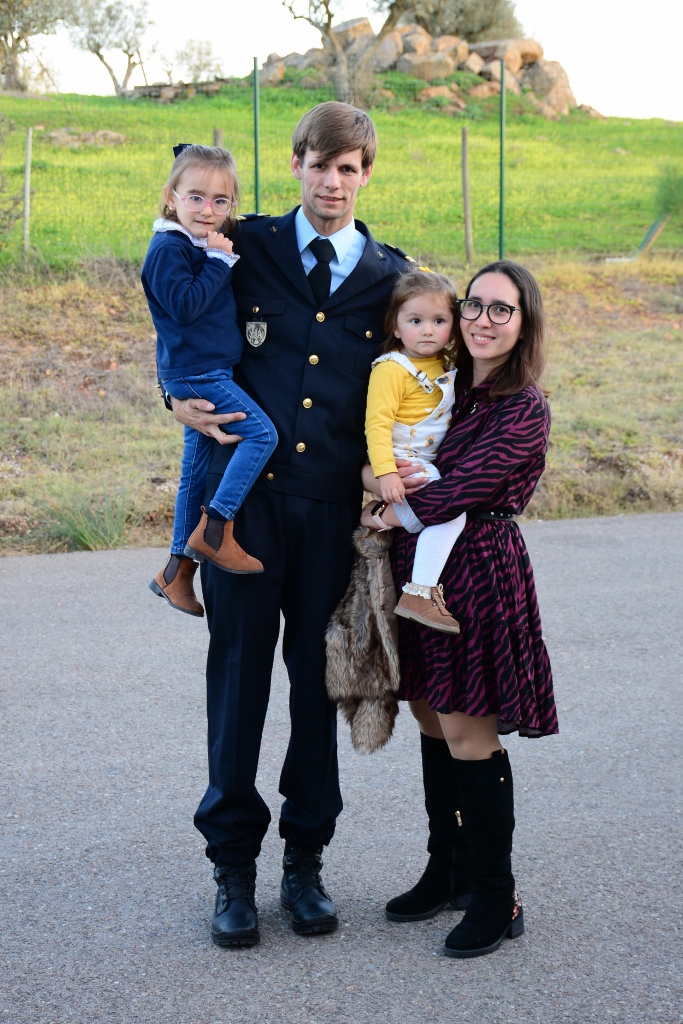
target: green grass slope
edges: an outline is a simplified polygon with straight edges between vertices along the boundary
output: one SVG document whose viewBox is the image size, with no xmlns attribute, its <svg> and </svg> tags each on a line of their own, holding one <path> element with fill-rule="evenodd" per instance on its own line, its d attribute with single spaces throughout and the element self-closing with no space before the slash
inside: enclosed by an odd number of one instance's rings
<svg viewBox="0 0 683 1024">
<path fill-rule="evenodd" d="M 146 249 L 160 189 L 172 160 L 171 146 L 178 141 L 212 142 L 214 128 L 222 128 L 238 163 L 244 196 L 242 211 L 253 210 L 253 152 L 251 88 L 228 85 L 214 99 L 201 96 L 171 105 L 97 97 L 0 98 L 0 110 L 16 122 L 2 164 L 10 195 L 22 190 L 25 128 L 34 125 L 32 245 L 49 265 L 69 264 L 103 253 L 140 261 Z M 662 167 L 672 166 L 683 172 L 683 125 L 656 120 L 591 119 L 579 112 L 553 123 L 535 114 L 527 98 L 508 96 L 507 192 L 506 245 L 509 254 L 626 254 L 635 249 L 655 217 L 655 180 Z M 399 245 L 422 260 L 451 264 L 463 260 L 463 219 L 461 177 L 461 128 L 466 123 L 470 130 L 470 173 L 476 259 L 480 261 L 496 253 L 498 225 L 498 100 L 471 101 L 463 113 L 454 117 L 433 104 L 419 104 L 414 97 L 424 83 L 393 74 L 384 81 L 397 95 L 372 111 L 379 131 L 380 149 L 373 179 L 359 201 L 358 212 L 380 240 Z M 291 131 L 305 109 L 332 95 L 330 89 L 305 90 L 294 79 L 282 87 L 262 91 L 261 170 L 261 210 L 281 214 L 297 201 L 297 186 L 288 169 Z M 109 148 L 59 149 L 45 136 L 62 126 L 85 132 L 104 128 L 125 134 L 126 144 Z M 683 249 L 683 226 L 669 225 L 656 247 L 671 252 Z M 0 251 L 0 263 L 13 262 L 20 252 L 21 230 L 18 224 Z"/>
</svg>

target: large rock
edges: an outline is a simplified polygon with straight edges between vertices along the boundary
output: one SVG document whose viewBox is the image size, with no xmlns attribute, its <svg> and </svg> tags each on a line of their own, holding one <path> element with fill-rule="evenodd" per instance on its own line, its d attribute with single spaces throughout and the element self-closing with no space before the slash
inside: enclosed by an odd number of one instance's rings
<svg viewBox="0 0 683 1024">
<path fill-rule="evenodd" d="M 478 99 L 486 99 L 492 96 L 499 95 L 501 91 L 500 83 L 495 81 L 485 81 L 469 90 L 469 95 Z"/>
<path fill-rule="evenodd" d="M 284 61 L 276 54 L 271 54 L 259 73 L 259 82 L 260 86 L 265 87 L 276 86 L 284 78 L 286 67 Z"/>
<path fill-rule="evenodd" d="M 376 38 L 374 34 L 370 35 L 365 34 L 356 37 L 345 50 L 347 58 L 353 63 L 374 43 Z"/>
<path fill-rule="evenodd" d="M 432 43 L 432 37 L 425 29 L 418 25 L 411 25 L 409 31 L 403 35 L 403 44 L 405 53 L 415 53 L 421 55 L 427 54 L 430 51 Z"/>
<path fill-rule="evenodd" d="M 350 20 L 333 27 L 332 31 L 344 50 L 357 38 L 364 35 L 374 36 L 374 31 L 367 16 Z"/>
<path fill-rule="evenodd" d="M 433 86 L 420 90 L 417 98 L 421 101 L 427 101 L 434 98 L 445 98 L 452 100 L 454 95 L 447 85 L 441 85 L 439 86 Z"/>
<path fill-rule="evenodd" d="M 485 64 L 485 62 L 480 55 L 474 52 L 470 52 L 467 58 L 461 64 L 461 68 L 479 76 Z"/>
<path fill-rule="evenodd" d="M 373 72 L 383 72 L 394 66 L 396 62 L 403 52 L 403 34 L 396 31 L 387 34 L 381 42 L 378 48 L 370 60 L 370 67 Z"/>
<path fill-rule="evenodd" d="M 325 49 L 319 48 L 310 48 L 302 57 L 298 66 L 302 69 L 321 69 L 329 66 L 335 61 L 332 53 Z"/>
<path fill-rule="evenodd" d="M 535 95 L 547 105 L 558 113 L 564 115 L 569 113 L 570 108 L 577 106 L 566 72 L 559 62 L 541 60 L 530 65 L 526 70 L 523 77 L 523 84 L 528 84 Z"/>
<path fill-rule="evenodd" d="M 397 62 L 396 67 L 397 71 L 427 81 L 431 81 L 437 78 L 445 78 L 452 74 L 456 67 L 455 63 L 447 53 L 437 53 L 419 54 L 412 52 L 403 54 Z"/>
<path fill-rule="evenodd" d="M 501 82 L 501 61 L 497 60 L 486 63 L 480 72 L 481 76 L 491 81 Z M 508 70 L 506 64 L 506 91 L 510 92 L 517 95 L 521 94 L 521 88 L 519 80 L 516 75 Z"/>
<path fill-rule="evenodd" d="M 605 115 L 603 115 L 590 105 L 584 104 L 579 105 L 579 110 L 585 113 L 589 117 L 593 119 L 605 119 Z"/>
<path fill-rule="evenodd" d="M 543 50 L 540 44 L 534 40 L 524 39 L 512 39 L 475 43 L 471 45 L 470 49 L 481 57 L 487 63 L 496 60 L 504 60 L 508 69 L 514 73 L 518 73 L 524 65 L 541 60 L 543 56 Z"/>
<path fill-rule="evenodd" d="M 432 43 L 432 49 L 437 52 L 447 52 L 458 65 L 467 59 L 469 52 L 469 44 L 458 37 L 450 35 L 443 35 L 434 39 Z"/>
</svg>

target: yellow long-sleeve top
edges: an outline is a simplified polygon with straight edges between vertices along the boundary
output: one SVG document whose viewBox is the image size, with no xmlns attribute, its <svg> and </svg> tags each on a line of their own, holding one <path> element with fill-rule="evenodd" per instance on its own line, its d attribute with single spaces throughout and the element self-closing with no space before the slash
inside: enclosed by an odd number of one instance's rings
<svg viewBox="0 0 683 1024">
<path fill-rule="evenodd" d="M 397 471 L 392 442 L 392 430 L 395 422 L 413 425 L 424 419 L 438 406 L 443 394 L 437 385 L 431 395 L 426 393 L 415 378 L 400 363 L 387 359 L 373 368 L 369 384 L 366 415 L 366 434 L 369 456 L 373 472 L 376 477 Z M 410 360 L 418 371 L 424 371 L 432 382 L 444 372 L 444 363 L 439 356 Z"/>
</svg>

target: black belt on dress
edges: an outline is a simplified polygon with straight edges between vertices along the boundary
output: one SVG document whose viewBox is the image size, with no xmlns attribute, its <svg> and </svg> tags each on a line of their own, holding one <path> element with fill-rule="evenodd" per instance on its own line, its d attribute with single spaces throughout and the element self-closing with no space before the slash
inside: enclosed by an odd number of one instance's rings
<svg viewBox="0 0 683 1024">
<path fill-rule="evenodd" d="M 501 509 L 474 509 L 467 511 L 467 519 L 474 519 L 494 521 L 515 522 L 515 513 Z"/>
</svg>

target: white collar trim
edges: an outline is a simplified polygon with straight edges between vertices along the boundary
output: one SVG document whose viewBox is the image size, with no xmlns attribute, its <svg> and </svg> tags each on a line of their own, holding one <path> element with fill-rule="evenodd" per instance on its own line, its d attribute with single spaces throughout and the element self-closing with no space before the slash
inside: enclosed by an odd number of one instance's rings
<svg viewBox="0 0 683 1024">
<path fill-rule="evenodd" d="M 163 218 L 159 218 L 153 222 L 153 232 L 160 233 L 171 231 L 177 231 L 188 237 L 195 246 L 206 249 L 207 247 L 207 239 L 196 237 L 178 222 Z"/>
</svg>

